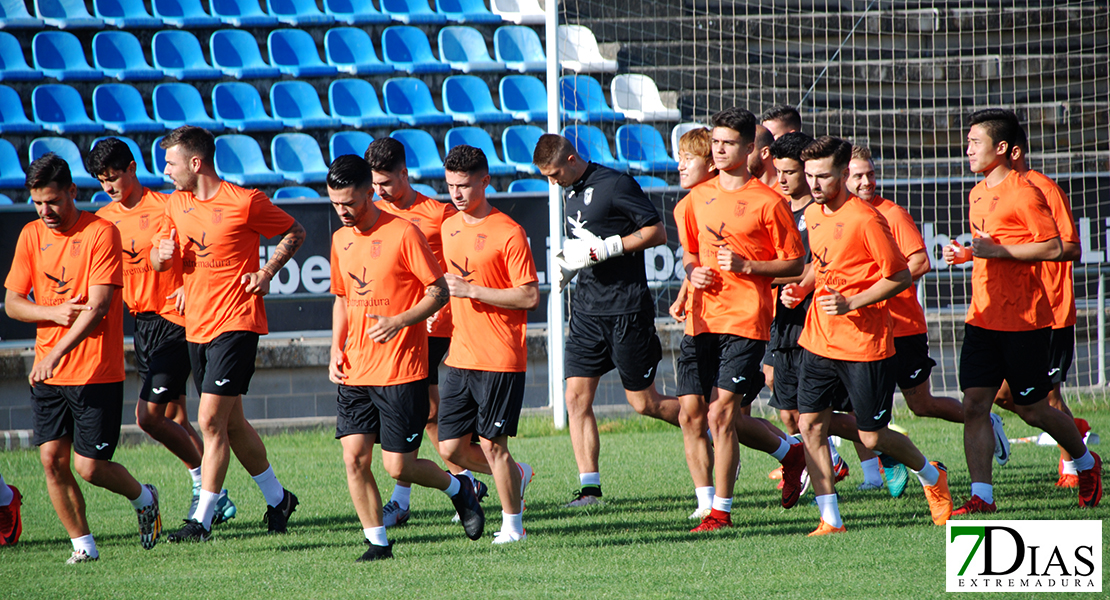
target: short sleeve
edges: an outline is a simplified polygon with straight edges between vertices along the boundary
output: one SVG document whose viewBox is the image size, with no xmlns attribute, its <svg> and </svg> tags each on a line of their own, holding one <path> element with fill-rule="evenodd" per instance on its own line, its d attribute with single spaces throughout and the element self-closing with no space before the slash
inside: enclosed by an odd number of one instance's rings
<svg viewBox="0 0 1110 600">
<path fill-rule="evenodd" d="M 118 229 L 106 222 L 99 228 L 93 243 L 91 268 L 87 285 L 110 285 L 123 286 L 122 252 L 121 236 Z"/>
<path fill-rule="evenodd" d="M 405 228 L 402 238 L 403 248 L 401 254 L 407 269 L 425 286 L 432 284 L 444 275 L 425 238 L 416 226 L 404 221 Z"/>
<path fill-rule="evenodd" d="M 613 208 L 624 214 L 633 224 L 637 230 L 652 225 L 661 221 L 660 214 L 639 185 L 630 176 L 622 175 L 615 183 Z"/>
<path fill-rule="evenodd" d="M 890 211 L 888 222 L 893 236 L 898 247 L 904 256 L 908 257 L 926 248 L 923 238 L 912 218 L 904 208 L 896 205 L 895 210 Z"/>
<path fill-rule="evenodd" d="M 673 213 L 680 245 L 684 248 L 686 247 L 686 237 L 685 220 L 687 208 L 690 203 L 686 200 L 690 197 L 688 193 L 683 199 L 679 200 L 674 209 Z"/>
<path fill-rule="evenodd" d="M 250 193 L 250 205 L 248 227 L 258 233 L 265 238 L 275 237 L 287 231 L 295 221 L 290 215 L 278 207 L 264 194 L 253 189 Z"/>
<path fill-rule="evenodd" d="M 5 282 L 5 288 L 17 294 L 26 296 L 33 291 L 33 283 L 32 272 L 34 268 L 33 261 L 34 254 L 30 251 L 33 242 L 30 238 L 30 227 L 25 227 L 21 232 L 18 239 L 11 267 Z"/>
<path fill-rule="evenodd" d="M 897 246 L 886 220 L 879 215 L 879 219 L 865 219 L 863 225 L 863 239 L 865 248 L 873 260 L 879 265 L 882 276 L 887 279 L 899 272 L 908 268 L 906 260 Z"/>
<path fill-rule="evenodd" d="M 1045 198 L 1058 231 L 1062 242 L 1069 243 L 1080 243 L 1079 237 L 1073 214 L 1071 210 L 1069 200 L 1060 188 L 1054 182 L 1050 184 L 1039 188 Z"/>
<path fill-rule="evenodd" d="M 1030 185 L 1025 190 L 1026 196 L 1017 208 L 1017 213 L 1033 237 L 1035 242 L 1042 242 L 1061 237 L 1043 194 L 1037 189 Z"/>
<path fill-rule="evenodd" d="M 783 201 L 776 200 L 769 203 L 770 208 L 769 231 L 772 237 L 776 251 L 776 255 L 779 260 L 791 260 L 805 256 L 806 252 L 799 234 L 790 209 Z"/>
<path fill-rule="evenodd" d="M 508 277 L 513 287 L 518 287 L 533 283 L 538 281 L 537 273 L 530 247 L 524 232 L 520 227 L 513 227 L 505 243 L 504 254 Z"/>
<path fill-rule="evenodd" d="M 334 235 L 332 241 L 330 257 L 330 266 L 332 274 L 331 281 L 330 290 L 333 295 L 340 296 L 346 296 L 347 294 L 345 287 L 345 280 L 340 272 L 338 255 L 336 249 L 337 243 Z"/>
<path fill-rule="evenodd" d="M 684 232 L 680 235 L 680 240 L 683 245 L 684 252 L 692 255 L 697 256 L 700 250 L 699 235 L 694 207 L 696 192 L 692 192 L 684 198 L 685 208 L 683 219 L 679 224 L 680 229 Z"/>
</svg>

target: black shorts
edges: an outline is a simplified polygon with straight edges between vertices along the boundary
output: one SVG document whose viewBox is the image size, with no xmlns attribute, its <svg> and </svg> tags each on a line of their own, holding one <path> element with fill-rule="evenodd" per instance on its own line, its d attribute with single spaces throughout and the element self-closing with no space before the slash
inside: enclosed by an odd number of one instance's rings
<svg viewBox="0 0 1110 600">
<path fill-rule="evenodd" d="M 222 333 L 208 343 L 189 343 L 189 353 L 195 386 L 199 394 L 212 394 L 222 396 L 236 396 L 248 393 L 250 381 L 254 373 L 259 334 L 245 331 L 233 331 Z"/>
<path fill-rule="evenodd" d="M 436 337 L 428 336 L 428 355 L 429 359 L 428 376 L 428 385 L 439 385 L 439 367 L 448 352 L 450 344 L 450 338 Z"/>
<path fill-rule="evenodd" d="M 190 355 L 184 327 L 176 324 L 153 312 L 135 314 L 134 348 L 136 364 L 141 387 L 139 396 L 142 400 L 157 404 L 167 404 L 185 395 L 187 382 L 190 370 Z"/>
<path fill-rule="evenodd" d="M 705 351 L 698 351 L 698 344 L 704 345 L 706 340 L 700 336 L 684 335 L 680 343 L 679 353 L 676 359 L 676 374 L 677 384 L 676 395 L 680 396 L 695 395 L 701 396 L 706 401 L 711 398 L 711 393 L 715 382 L 712 375 L 716 370 L 716 365 L 712 364 L 710 353 Z"/>
<path fill-rule="evenodd" d="M 438 437 L 440 441 L 462 438 L 475 432 L 482 438 L 491 439 L 501 436 L 515 436 L 523 403 L 526 378 L 525 372 L 497 372 L 462 369 L 449 367 L 441 388 Z"/>
<path fill-rule="evenodd" d="M 429 413 L 428 386 L 426 378 L 412 382 L 388 386 L 338 386 L 336 439 L 357 434 L 374 435 L 384 451 L 399 453 L 414 452 L 420 447 L 424 428 L 427 423 Z"/>
<path fill-rule="evenodd" d="M 961 390 L 972 388 L 999 388 L 1004 380 L 1009 383 L 1015 403 L 1019 405 L 1031 405 L 1045 398 L 1054 387 L 1048 374 L 1050 370 L 1050 328 L 1019 332 L 997 331 L 965 324 L 965 334 L 960 356 L 959 375 Z"/>
<path fill-rule="evenodd" d="M 894 338 L 896 374 L 898 387 L 904 390 L 916 387 L 929 380 L 932 369 L 937 363 L 929 356 L 928 333 L 919 334 Z"/>
<path fill-rule="evenodd" d="M 836 399 L 841 387 L 847 391 L 851 409 L 856 415 L 857 426 L 860 431 L 877 431 L 889 425 L 893 403 L 893 394 L 896 381 L 894 356 L 879 361 L 861 362 L 831 359 L 804 351 L 799 374 L 798 407 L 800 413 L 814 413 L 831 408 L 836 410 Z"/>
<path fill-rule="evenodd" d="M 659 362 L 662 357 L 661 343 L 656 332 L 653 313 L 644 312 L 613 316 L 602 316 L 575 314 L 570 317 L 568 334 L 565 341 L 565 377 L 599 377 L 616 368 L 626 391 L 638 391 L 646 389 L 653 384 Z"/>
<path fill-rule="evenodd" d="M 803 355 L 806 351 L 800 347 L 776 349 L 774 353 L 774 391 L 769 402 L 770 406 L 779 410 L 798 411 L 798 388 L 801 365 Z M 832 409 L 838 412 L 851 412 L 852 408 L 848 396 L 847 391 L 842 381 L 833 394 Z"/>
<path fill-rule="evenodd" d="M 770 366 L 774 369 L 774 357 L 775 351 L 768 342 L 766 345 L 764 353 L 761 362 L 762 365 Z"/>
<path fill-rule="evenodd" d="M 33 442 L 37 447 L 48 442 L 68 437 L 72 439 L 74 452 L 81 456 L 98 460 L 111 460 L 119 441 L 122 418 L 124 385 L 122 381 L 111 383 L 89 384 L 81 386 L 63 386 L 40 383 L 31 388 L 33 416 Z"/>
<path fill-rule="evenodd" d="M 1075 325 L 1051 330 L 1050 339 L 1050 367 L 1048 374 L 1053 385 L 1061 384 L 1066 381 L 1067 375 L 1074 360 L 1075 340 Z"/>
<path fill-rule="evenodd" d="M 698 378 L 704 384 L 742 396 L 741 406 L 751 404 L 765 383 L 760 365 L 766 345 L 766 341 L 754 340 L 730 334 L 703 333 L 694 337 L 693 349 L 696 353 L 696 361 L 699 366 Z M 683 346 L 684 351 L 689 350 L 689 346 Z M 711 397 L 706 393 L 707 400 Z"/>
</svg>

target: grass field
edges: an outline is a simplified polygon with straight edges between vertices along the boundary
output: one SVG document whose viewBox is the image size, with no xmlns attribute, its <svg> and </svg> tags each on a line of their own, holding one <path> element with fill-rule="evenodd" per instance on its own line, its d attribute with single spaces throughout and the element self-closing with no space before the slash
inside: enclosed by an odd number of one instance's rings
<svg viewBox="0 0 1110 600">
<path fill-rule="evenodd" d="M 920 487 L 913 477 L 903 499 L 854 489 L 863 480 L 850 447 L 841 447 L 853 471 L 839 489 L 848 534 L 808 539 L 819 518 L 810 493 L 793 510 L 783 510 L 767 472 L 777 464 L 769 457 L 744 449 L 731 530 L 705 535 L 690 535 L 687 515 L 696 507 L 677 429 L 637 417 L 603 423 L 602 458 L 605 505 L 587 510 L 562 508 L 578 484 L 568 436 L 537 420 L 528 420 L 511 446 L 517 459 L 532 463 L 537 473 L 528 491 L 525 524 L 529 536 L 526 542 L 497 548 L 490 543 L 501 522 L 495 493 L 485 502 L 489 518 L 485 538 L 474 543 L 465 538 L 446 497 L 434 490 L 414 489 L 412 521 L 390 532 L 396 559 L 367 565 L 353 562 L 363 552 L 360 527 L 348 498 L 339 445 L 328 430 L 267 437 L 266 442 L 279 479 L 302 500 L 285 536 L 269 536 L 260 520 L 265 508 L 259 491 L 240 466 L 233 464 L 226 484 L 240 508 L 238 517 L 215 530 L 212 542 L 175 546 L 162 543 L 149 552 L 139 548 L 134 514 L 125 499 L 82 484 L 102 560 L 88 565 L 66 566 L 71 546 L 49 502 L 36 452 L 0 452 L 0 473 L 24 493 L 24 533 L 17 546 L 0 549 L 0 598 L 233 598 L 237 600 L 301 598 L 681 598 L 932 598 L 944 595 L 944 528 L 932 526 Z M 1011 463 L 994 471 L 1000 519 L 1106 519 L 1106 504 L 1090 512 L 1076 508 L 1076 491 L 1054 488 L 1056 448 L 1015 445 Z M 164 524 L 172 532 L 187 509 L 191 485 L 183 467 L 160 446 L 122 447 L 115 458 L 161 491 Z M 969 482 L 963 456 L 961 427 L 898 412 L 895 417 L 930 458 L 948 464 L 957 507 L 966 499 Z M 1075 412 L 1090 421 L 1096 432 L 1110 433 L 1110 410 L 1089 408 Z M 1035 434 L 1013 415 L 1005 414 L 1008 435 L 1015 437 Z M 380 469 L 375 469 L 385 498 L 393 486 Z"/>
</svg>

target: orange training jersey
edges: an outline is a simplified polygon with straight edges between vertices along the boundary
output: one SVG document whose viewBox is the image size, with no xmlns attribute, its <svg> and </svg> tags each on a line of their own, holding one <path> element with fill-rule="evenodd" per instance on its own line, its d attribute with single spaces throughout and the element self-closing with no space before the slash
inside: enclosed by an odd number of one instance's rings
<svg viewBox="0 0 1110 600">
<path fill-rule="evenodd" d="M 5 283 L 7 289 L 22 295 L 34 294 L 33 302 L 41 306 L 55 306 L 78 296 L 87 302 L 91 285 L 109 285 L 119 287 L 123 285 L 120 235 L 111 223 L 83 210 L 75 225 L 64 233 L 49 230 L 40 220 L 27 224 L 21 232 L 15 250 L 12 266 Z M 62 358 L 47 384 L 66 386 L 119 382 L 124 380 L 123 325 L 123 304 L 121 294 L 114 290 L 108 313 L 88 336 Z M 69 328 L 41 321 L 37 325 L 35 349 L 37 363 L 68 333 Z"/>
<path fill-rule="evenodd" d="M 876 196 L 871 201 L 872 206 L 885 218 L 897 245 L 905 258 L 926 248 L 923 238 L 912 218 L 904 208 L 889 200 Z M 927 327 L 924 311 L 917 298 L 916 285 L 911 286 L 886 301 L 894 324 L 894 338 L 927 333 Z"/>
<path fill-rule="evenodd" d="M 162 272 L 154 271 L 150 263 L 150 252 L 165 215 L 165 205 L 168 195 L 144 188 L 141 200 L 134 208 L 127 209 L 119 202 L 112 202 L 97 211 L 96 215 L 113 223 L 120 232 L 123 246 L 123 274 L 124 278 L 123 299 L 131 313 L 153 312 L 178 325 L 184 325 L 184 317 L 176 309 L 174 300 L 167 298 L 182 285 L 182 264 L 180 256 L 176 256 L 170 268 Z"/>
<path fill-rule="evenodd" d="M 331 254 L 331 293 L 346 299 L 347 315 L 346 362 L 343 368 L 348 377 L 344 384 L 354 386 L 391 386 L 419 380 L 428 377 L 427 329 L 419 324 L 404 328 L 390 342 L 379 344 L 370 339 L 366 332 L 377 320 L 374 316 L 394 316 L 412 308 L 425 296 L 425 287 L 444 276 L 424 237 L 415 226 L 404 219 L 382 212 L 370 230 L 363 233 L 352 227 L 342 227 L 333 234 Z"/>
<path fill-rule="evenodd" d="M 717 249 L 727 246 L 746 260 L 764 261 L 797 259 L 804 256 L 805 251 L 790 208 L 781 195 L 753 177 L 740 189 L 733 191 L 722 190 L 717 179 L 708 181 L 690 191 L 685 222 L 685 251 L 697 254 L 703 267 L 713 268 L 720 275 L 713 286 L 704 290 L 690 289 L 698 306 L 694 331 L 736 335 L 755 340 L 768 340 L 773 315 L 774 297 L 771 289 L 772 277 L 722 272 L 717 263 Z"/>
<path fill-rule="evenodd" d="M 380 200 L 375 203 L 382 210 L 413 222 L 425 237 L 442 270 L 446 272 L 448 268 L 444 259 L 443 242 L 441 235 L 443 223 L 447 218 L 457 213 L 457 209 L 450 203 L 442 203 L 417 192 L 416 198 L 411 206 L 404 210 L 397 209 L 392 203 Z M 430 336 L 447 338 L 452 336 L 452 327 L 451 304 L 449 303 L 429 319 L 428 332 Z"/>
<path fill-rule="evenodd" d="M 1026 331 L 1053 326 L 1052 307 L 1041 276 L 1042 263 L 1007 259 L 991 259 L 975 258 L 972 277 L 972 297 L 966 320 L 969 324 L 997 331 Z M 1001 183 L 990 189 L 982 180 L 970 192 L 970 221 L 976 238 L 982 233 L 990 235 L 996 243 L 1005 245 L 1047 241 L 1060 236 L 1043 194 L 1016 171 L 1011 171 Z"/>
<path fill-rule="evenodd" d="M 457 275 L 478 286 L 496 289 L 510 289 L 537 282 L 537 273 L 525 231 L 507 215 L 495 208 L 479 223 L 469 225 L 459 213 L 444 221 L 444 252 L 449 265 L 448 272 Z M 524 372 L 527 367 L 526 331 L 527 311 L 502 308 L 471 299 L 451 297 L 454 326 L 450 350 L 446 363 L 449 367 L 485 371 L 508 372 Z"/>
<path fill-rule="evenodd" d="M 200 201 L 190 192 L 175 191 L 166 202 L 165 218 L 155 240 L 166 238 L 175 228 L 182 256 L 186 301 L 185 324 L 187 341 L 205 344 L 224 332 L 245 331 L 266 334 L 268 329 L 263 297 L 245 292 L 241 279 L 243 275 L 257 272 L 260 267 L 259 249 L 261 237 L 274 237 L 287 231 L 295 222 L 292 217 L 277 207 L 261 191 L 242 188 L 225 181 L 212 199 Z"/>
<path fill-rule="evenodd" d="M 692 336 L 700 332 L 695 331 L 694 304 L 694 295 L 692 286 L 685 279 L 682 284 L 687 287 L 687 295 L 684 309 L 686 317 L 684 325 L 684 334 Z M 677 229 L 680 245 L 685 248 L 685 226 L 686 214 L 689 203 L 689 193 L 676 203 L 676 205 L 673 212 Z"/>
<path fill-rule="evenodd" d="M 1077 320 L 1074 288 L 1073 265 L 1071 261 L 1046 261 L 1041 263 L 1042 277 L 1053 311 L 1053 328 L 1062 328 L 1075 325 Z M 1040 190 L 1046 201 L 1063 243 L 1080 243 L 1075 222 L 1068 199 L 1061 188 L 1050 178 L 1034 170 L 1029 170 L 1023 175 L 1027 180 Z"/>
<path fill-rule="evenodd" d="M 823 205 L 815 203 L 805 209 L 809 244 L 813 256 L 815 275 L 814 300 L 809 309 L 799 341 L 800 346 L 817 355 L 836 360 L 870 362 L 884 359 L 894 355 L 893 323 L 885 300 L 842 315 L 828 315 L 816 301 L 828 293 L 823 287 L 828 286 L 846 296 L 856 295 L 868 289 L 880 279 L 889 278 L 907 268 L 907 264 L 892 235 L 886 220 L 867 202 L 852 195 L 835 213 L 827 214 Z"/>
</svg>

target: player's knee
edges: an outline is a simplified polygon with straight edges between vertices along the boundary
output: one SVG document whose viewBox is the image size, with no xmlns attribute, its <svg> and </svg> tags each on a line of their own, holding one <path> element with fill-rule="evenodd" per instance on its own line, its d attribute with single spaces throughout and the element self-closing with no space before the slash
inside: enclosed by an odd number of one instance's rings
<svg viewBox="0 0 1110 600">
<path fill-rule="evenodd" d="M 864 447 L 873 452 L 878 448 L 880 437 L 877 432 L 870 432 L 860 431 L 859 434 L 860 442 Z"/>
<path fill-rule="evenodd" d="M 48 479 L 57 479 L 70 470 L 70 465 L 68 452 L 63 455 L 62 453 L 44 449 L 40 454 L 40 459 L 45 474 Z"/>
<path fill-rule="evenodd" d="M 926 398 L 916 397 L 912 402 L 908 396 L 906 398 L 906 404 L 913 414 L 918 417 L 931 417 L 932 413 L 930 405 L 932 398 L 924 399 Z"/>
<path fill-rule="evenodd" d="M 137 411 L 137 423 L 141 430 L 153 436 L 161 432 L 165 427 L 166 418 L 161 415 L 155 413 L 148 410 L 140 410 Z"/>
<path fill-rule="evenodd" d="M 398 453 L 383 453 L 383 465 L 386 471 L 390 476 L 395 479 L 407 480 L 406 473 L 411 466 L 412 460 L 407 458 L 409 455 Z"/>
<path fill-rule="evenodd" d="M 95 485 L 101 477 L 105 468 L 108 466 L 108 461 L 98 460 L 76 455 L 73 464 L 74 469 L 79 476 L 84 480 Z"/>
</svg>

